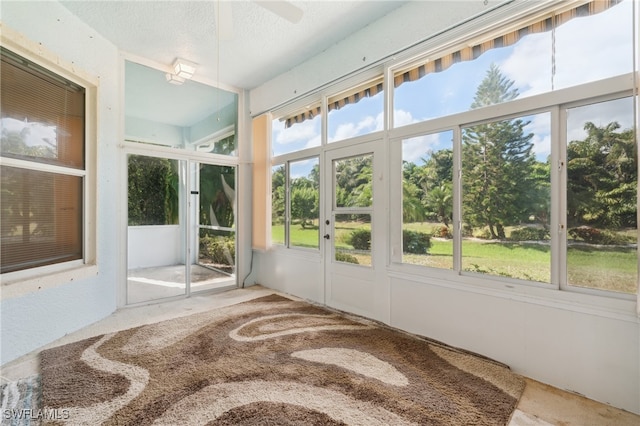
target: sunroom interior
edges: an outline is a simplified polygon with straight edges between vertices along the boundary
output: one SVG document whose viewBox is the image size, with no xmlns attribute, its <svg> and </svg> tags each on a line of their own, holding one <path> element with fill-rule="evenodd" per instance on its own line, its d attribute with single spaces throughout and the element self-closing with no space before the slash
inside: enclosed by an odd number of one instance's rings
<svg viewBox="0 0 640 426">
<path fill-rule="evenodd" d="M 17 148 L 10 136 L 35 132 L 20 111 L 39 108 L 8 89 L 9 74 L 2 73 L 2 358 L 2 366 L 123 309 L 257 285 L 357 315 L 496 359 L 526 377 L 640 415 L 640 314 L 637 242 L 640 6 L 636 0 L 556 1 L 470 1 L 411 2 L 290 2 L 305 12 L 299 24 L 289 23 L 247 1 L 228 2 L 234 12 L 233 29 L 219 25 L 220 2 L 1 2 L 2 68 L 41 73 L 54 83 L 82 89 L 84 130 L 82 165 Z M 13 170 L 65 175 L 75 183 L 77 246 L 69 258 L 32 260 L 30 250 L 48 238 L 44 223 L 68 236 L 55 217 L 22 222 L 12 213 L 14 182 L 32 183 Z M 175 58 L 199 64 L 194 76 L 180 77 Z M 58 134 L 72 133 L 73 125 L 59 124 Z M 28 149 L 45 143 L 23 138 Z M 260 36 L 261 25 L 279 27 Z M 307 28 L 316 32 L 293 42 Z M 18 246 L 31 238 L 37 244 Z"/>
</svg>

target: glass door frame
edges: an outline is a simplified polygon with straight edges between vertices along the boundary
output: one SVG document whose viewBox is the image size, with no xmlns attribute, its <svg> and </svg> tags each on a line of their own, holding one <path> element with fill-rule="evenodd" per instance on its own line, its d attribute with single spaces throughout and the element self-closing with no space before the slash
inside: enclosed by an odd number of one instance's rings
<svg viewBox="0 0 640 426">
<path fill-rule="evenodd" d="M 384 139 L 376 139 L 372 141 L 328 147 L 323 153 L 323 161 L 321 167 L 323 173 L 321 194 L 324 199 L 321 221 L 323 225 L 322 251 L 324 262 L 324 277 L 325 305 L 350 312 L 385 322 L 389 322 L 389 284 L 386 274 L 388 247 L 387 217 L 388 183 L 386 177 Z M 364 156 L 373 155 L 372 166 L 372 183 L 373 205 L 369 207 L 346 208 L 337 206 L 334 161 Z M 335 214 L 356 214 L 360 213 L 371 214 L 371 267 L 335 261 L 335 239 L 334 224 Z"/>
<path fill-rule="evenodd" d="M 197 265 L 217 271 L 226 275 L 227 273 L 216 268 L 207 266 L 200 263 L 200 232 L 203 230 L 209 230 L 233 233 L 234 239 L 234 247 L 237 248 L 238 241 L 237 234 L 237 212 L 238 198 L 235 194 L 232 207 L 233 213 L 233 223 L 232 227 L 219 226 L 202 224 L 200 220 L 200 204 L 202 188 L 201 181 L 201 165 L 219 167 L 233 167 L 234 171 L 234 189 L 237 195 L 238 166 L 230 164 L 221 164 L 218 162 L 202 161 L 202 159 L 190 159 L 187 164 L 189 178 L 187 195 L 190 197 L 188 203 L 190 206 L 193 202 L 193 207 L 188 210 L 189 221 L 193 219 L 195 223 L 187 223 L 191 230 L 187 232 L 187 236 L 193 236 L 192 240 L 187 239 L 188 254 L 191 265 Z M 234 250 L 233 261 L 233 274 L 227 274 L 235 279 L 235 285 L 238 286 L 238 273 L 237 275 L 238 263 L 236 257 L 238 250 Z M 188 274 L 189 279 L 187 287 L 187 296 L 196 293 L 205 292 L 209 290 L 192 291 L 191 270 Z M 191 176 L 191 168 L 195 171 L 194 176 Z"/>
<path fill-rule="evenodd" d="M 191 251 L 194 238 L 191 231 L 199 232 L 198 224 L 193 224 L 194 211 L 197 218 L 199 211 L 199 197 L 194 200 L 191 191 L 193 184 L 190 170 L 193 164 L 202 164 L 235 167 L 235 189 L 238 190 L 239 170 L 239 158 L 235 156 L 230 156 L 179 150 L 131 141 L 125 141 L 122 146 L 120 164 L 120 175 L 123 176 L 120 202 L 125 213 L 121 215 L 120 221 L 123 239 L 120 266 L 121 285 L 118 290 L 118 306 L 134 306 L 180 299 L 188 297 L 193 293 L 191 286 L 191 268 L 185 265 L 185 294 L 132 303 L 127 301 L 128 251 L 128 156 L 134 155 L 163 158 L 171 160 L 184 161 L 186 170 L 183 184 L 185 192 L 185 197 L 179 197 L 179 202 L 186 204 L 179 207 L 184 210 L 185 225 L 184 252 L 185 263 L 191 265 L 191 259 L 200 254 Z M 233 285 L 225 286 L 224 289 L 237 288 L 239 283 L 238 278 L 238 230 L 237 226 L 238 220 L 237 214 L 234 220 L 234 241 L 235 247 L 234 266 L 235 276 Z M 237 213 L 238 199 L 240 198 L 236 195 L 234 211 Z M 203 293 L 210 291 L 212 292 L 217 289 L 203 290 Z"/>
</svg>

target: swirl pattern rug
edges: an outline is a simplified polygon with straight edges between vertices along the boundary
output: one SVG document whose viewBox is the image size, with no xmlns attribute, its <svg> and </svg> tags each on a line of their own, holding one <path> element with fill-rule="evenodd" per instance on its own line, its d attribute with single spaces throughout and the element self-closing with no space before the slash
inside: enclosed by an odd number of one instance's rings
<svg viewBox="0 0 640 426">
<path fill-rule="evenodd" d="M 96 337 L 41 352 L 42 394 L 44 409 L 66 413 L 57 423 L 97 425 L 385 425 L 506 425 L 524 388 L 524 381 L 501 364 L 375 323 L 276 295 L 271 295 L 228 307 Z"/>
</svg>

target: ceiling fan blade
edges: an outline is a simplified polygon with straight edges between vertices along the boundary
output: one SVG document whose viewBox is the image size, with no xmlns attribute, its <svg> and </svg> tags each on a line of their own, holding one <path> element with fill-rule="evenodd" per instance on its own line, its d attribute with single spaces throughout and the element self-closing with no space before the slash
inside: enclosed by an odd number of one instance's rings
<svg viewBox="0 0 640 426">
<path fill-rule="evenodd" d="M 256 4 L 270 11 L 294 24 L 299 22 L 302 19 L 303 13 L 302 9 L 292 4 L 291 2 L 282 0 L 278 1 L 269 1 L 253 0 Z"/>
<path fill-rule="evenodd" d="M 231 40 L 233 37 L 233 21 L 232 2 L 228 1 L 214 1 L 214 9 L 216 17 L 216 30 L 218 38 L 222 40 Z"/>
</svg>

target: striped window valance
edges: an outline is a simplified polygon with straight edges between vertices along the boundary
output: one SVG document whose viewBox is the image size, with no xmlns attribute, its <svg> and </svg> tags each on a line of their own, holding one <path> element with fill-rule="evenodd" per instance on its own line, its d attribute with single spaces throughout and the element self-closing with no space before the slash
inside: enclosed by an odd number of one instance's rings
<svg viewBox="0 0 640 426">
<path fill-rule="evenodd" d="M 301 111 L 299 110 L 294 113 L 280 118 L 280 121 L 285 121 L 285 128 L 288 128 L 295 124 L 303 122 L 303 121 L 312 119 L 321 114 L 321 108 L 320 104 L 310 108 L 306 108 Z"/>
<path fill-rule="evenodd" d="M 601 12 L 621 2 L 623 0 L 595 0 L 547 17 L 518 29 L 476 44 L 459 49 L 433 60 L 428 61 L 397 72 L 394 76 L 394 88 L 406 82 L 415 81 L 430 73 L 440 72 L 445 70 L 455 63 L 474 60 L 484 53 L 495 48 L 511 46 L 527 35 L 550 31 L 576 17 L 590 16 Z"/>
<path fill-rule="evenodd" d="M 338 110 L 347 105 L 356 103 L 365 98 L 374 96 L 383 91 L 383 76 L 357 86 L 349 90 L 333 96 L 328 99 L 328 112 Z M 280 121 L 285 121 L 285 128 L 290 128 L 293 124 L 300 123 L 308 119 L 312 119 L 321 113 L 321 109 L 319 104 L 311 108 L 308 108 L 280 118 Z"/>
<path fill-rule="evenodd" d="M 565 10 L 561 10 L 554 14 L 548 14 L 513 31 L 506 30 L 504 34 L 466 46 L 432 60 L 428 60 L 411 66 L 399 71 L 394 74 L 394 88 L 406 82 L 415 81 L 430 73 L 440 72 L 445 70 L 455 63 L 474 60 L 484 53 L 495 48 L 505 47 L 513 45 L 527 35 L 550 31 L 576 17 L 591 16 L 606 10 L 618 4 L 624 0 L 593 0 Z M 328 111 L 336 110 L 346 105 L 355 103 L 364 98 L 372 96 L 382 91 L 382 77 L 362 85 L 355 89 L 330 98 L 328 105 Z M 293 125 L 315 117 L 321 113 L 320 104 L 294 113 L 281 118 L 287 128 Z"/>
</svg>

